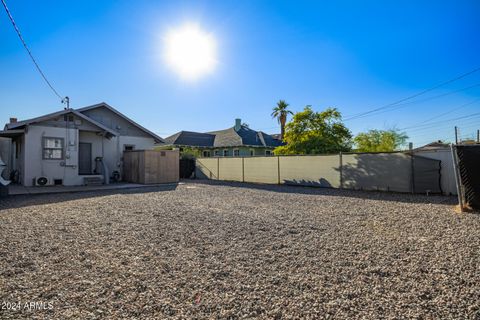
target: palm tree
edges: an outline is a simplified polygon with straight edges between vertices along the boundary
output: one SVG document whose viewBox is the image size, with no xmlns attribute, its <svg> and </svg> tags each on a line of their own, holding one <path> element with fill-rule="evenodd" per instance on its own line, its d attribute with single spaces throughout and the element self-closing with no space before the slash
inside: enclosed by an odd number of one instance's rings
<svg viewBox="0 0 480 320">
<path fill-rule="evenodd" d="M 283 142 L 285 130 L 285 126 L 287 119 L 288 114 L 294 114 L 289 110 L 286 108 L 290 105 L 283 100 L 280 100 L 277 102 L 277 106 L 273 108 L 273 111 L 271 115 L 273 118 L 277 118 L 277 119 L 281 126 L 281 139 Z"/>
</svg>

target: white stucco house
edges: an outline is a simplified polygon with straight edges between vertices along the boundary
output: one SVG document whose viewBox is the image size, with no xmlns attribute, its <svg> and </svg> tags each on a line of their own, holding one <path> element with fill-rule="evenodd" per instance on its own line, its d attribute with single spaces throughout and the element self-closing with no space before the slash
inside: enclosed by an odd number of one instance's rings
<svg viewBox="0 0 480 320">
<path fill-rule="evenodd" d="M 123 151 L 127 150 L 152 149 L 155 145 L 163 143 L 163 139 L 154 133 L 148 130 L 105 103 L 101 103 L 78 109 L 67 109 L 20 122 L 11 117 L 10 121 L 0 133 L 0 156 L 7 166 L 8 175 L 19 183 L 25 186 L 44 185 L 63 185 L 68 186 L 89 184 L 108 183 L 112 180 L 118 180 L 122 175 L 122 165 Z"/>
</svg>

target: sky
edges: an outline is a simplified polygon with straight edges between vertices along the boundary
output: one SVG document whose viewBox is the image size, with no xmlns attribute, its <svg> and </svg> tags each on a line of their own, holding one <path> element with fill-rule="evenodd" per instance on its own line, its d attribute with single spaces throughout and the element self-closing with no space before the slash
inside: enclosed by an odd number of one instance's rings
<svg viewBox="0 0 480 320">
<path fill-rule="evenodd" d="M 480 67 L 480 1 L 467 1 L 236 1 L 107 1 L 48 1 L 6 0 L 12 14 L 33 54 L 48 78 L 62 96 L 69 95 L 73 109 L 104 101 L 144 126 L 164 137 L 182 130 L 205 132 L 232 127 L 236 118 L 240 118 L 252 128 L 269 133 L 279 133 L 278 123 L 270 115 L 278 99 L 285 99 L 295 113 L 310 104 L 317 112 L 329 107 L 337 107 L 345 118 L 398 101 Z M 480 111 L 480 70 L 418 97 L 382 112 L 344 122 L 354 135 L 364 130 L 397 128 L 405 131 L 416 146 L 440 139 L 452 142 L 455 124 L 459 127 L 459 136 L 464 139 L 476 137 L 476 130 L 480 128 L 480 115 L 468 116 Z M 60 110 L 64 107 L 41 78 L 18 38 L 5 13 L 0 6 L 0 122 L 6 123 L 10 117 L 25 119 Z M 214 37 L 217 49 L 217 63 L 214 71 L 194 81 L 182 79 L 166 65 L 162 55 L 165 50 L 164 38 L 167 31 L 192 22 Z"/>
</svg>

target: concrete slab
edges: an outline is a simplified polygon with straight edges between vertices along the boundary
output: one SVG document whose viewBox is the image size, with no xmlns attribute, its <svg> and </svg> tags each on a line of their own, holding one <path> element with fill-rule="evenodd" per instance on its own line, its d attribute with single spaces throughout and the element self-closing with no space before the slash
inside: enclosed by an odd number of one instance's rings
<svg viewBox="0 0 480 320">
<path fill-rule="evenodd" d="M 65 193 L 78 192 L 110 190 L 129 189 L 136 188 L 147 188 L 165 186 L 174 186 L 182 183 L 158 184 L 144 184 L 122 183 L 114 183 L 109 185 L 85 186 L 45 186 L 27 187 L 19 185 L 10 185 L 8 188 L 8 195 L 16 195 L 39 194 Z"/>
</svg>

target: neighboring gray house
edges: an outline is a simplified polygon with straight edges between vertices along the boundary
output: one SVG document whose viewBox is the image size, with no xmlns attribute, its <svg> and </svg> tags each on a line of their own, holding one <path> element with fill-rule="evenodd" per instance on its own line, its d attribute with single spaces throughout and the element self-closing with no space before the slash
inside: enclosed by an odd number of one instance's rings
<svg viewBox="0 0 480 320">
<path fill-rule="evenodd" d="M 165 139 L 165 143 L 179 148 L 189 147 L 193 148 L 200 149 L 203 157 L 228 156 L 258 156 L 273 155 L 273 150 L 277 147 L 282 145 L 281 141 L 266 133 L 253 130 L 248 127 L 241 124 L 241 119 L 236 119 L 233 127 L 223 130 L 204 133 L 181 131 Z"/>
<path fill-rule="evenodd" d="M 17 178 L 19 183 L 26 186 L 39 185 L 81 185 L 89 183 L 108 183 L 111 177 L 122 177 L 122 159 L 124 150 L 142 149 L 152 149 L 157 143 L 163 143 L 163 139 L 146 129 L 105 103 L 101 103 L 79 109 L 68 109 L 23 121 L 18 121 L 14 118 L 10 118 L 10 123 L 5 125 L 4 131 L 0 131 L 0 154 L 12 176 Z"/>
</svg>

